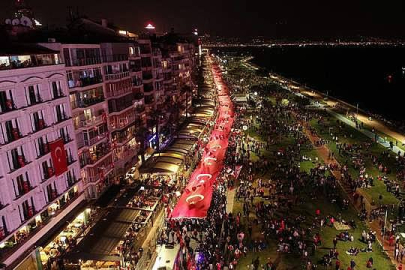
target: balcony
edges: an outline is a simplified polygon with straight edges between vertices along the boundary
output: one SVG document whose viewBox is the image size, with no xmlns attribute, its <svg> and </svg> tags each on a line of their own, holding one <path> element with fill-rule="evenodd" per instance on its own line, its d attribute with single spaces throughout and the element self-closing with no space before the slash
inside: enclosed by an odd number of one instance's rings
<svg viewBox="0 0 405 270">
<path fill-rule="evenodd" d="M 12 162 L 13 168 L 9 168 L 11 169 L 10 172 L 11 173 L 21 168 L 22 168 L 28 164 L 29 164 L 26 159 L 24 155 L 18 155 L 17 159 L 14 159 L 13 157 Z"/>
<path fill-rule="evenodd" d="M 34 133 L 44 129 L 48 127 L 43 119 L 40 119 L 37 121 L 34 120 L 34 129 L 33 131 Z"/>
<path fill-rule="evenodd" d="M 71 101 L 71 103 L 72 109 L 79 108 L 86 108 L 88 107 L 104 101 L 105 100 L 104 97 L 92 97 L 88 98 L 84 98 L 76 100 L 76 103 L 75 101 Z"/>
<path fill-rule="evenodd" d="M 25 219 L 21 221 L 24 222 L 28 220 L 34 216 L 37 212 L 33 206 L 29 206 L 28 209 L 23 209 L 23 217 Z"/>
<path fill-rule="evenodd" d="M 106 74 L 105 76 L 105 80 L 107 81 L 114 80 L 118 80 L 129 77 L 130 75 L 129 71 L 125 71 L 127 72 L 122 72 L 114 74 Z"/>
<path fill-rule="evenodd" d="M 52 217 L 57 217 L 61 213 L 78 198 L 81 193 L 75 192 L 68 200 L 65 204 L 61 205 L 59 209 L 54 212 L 54 214 L 48 218 L 42 220 L 42 223 L 34 228 L 31 228 L 29 235 L 24 235 L 23 237 L 19 237 L 16 242 L 9 246 L 7 245 L 1 249 L 0 258 L 3 262 L 7 258 L 12 254 L 13 254 L 26 243 L 34 236 L 46 225 L 54 218 L 49 218 Z M 6 227 L 1 227 L 0 225 L 0 230 L 4 230 L 4 234 L 3 238 L 2 238 L 0 234 L 0 240 L 8 236 L 14 233 L 18 233 L 17 230 L 9 232 Z M 22 253 L 19 259 L 21 260 L 27 256 L 31 253 L 32 249 L 28 249 L 26 252 Z M 33 207 L 32 209 L 32 216 L 37 212 Z"/>
<path fill-rule="evenodd" d="M 39 158 L 49 153 L 50 151 L 49 143 L 43 143 L 42 145 L 38 146 L 38 158 Z"/>
<path fill-rule="evenodd" d="M 121 118 L 117 119 L 117 121 L 111 123 L 111 126 L 112 130 L 120 129 L 124 128 L 135 121 L 136 118 L 133 112 L 132 113 L 126 117 Z"/>
<path fill-rule="evenodd" d="M 81 78 L 74 80 L 69 80 L 68 83 L 69 88 L 84 87 L 101 83 L 103 82 L 102 76 L 97 76 L 95 77 L 87 77 Z"/>
<path fill-rule="evenodd" d="M 122 151 L 116 154 L 114 162 L 119 162 L 121 160 L 125 160 L 136 155 L 139 150 L 140 147 L 137 145 L 135 145 L 128 148 L 124 151 Z"/>
<path fill-rule="evenodd" d="M 85 183 L 94 183 L 99 181 L 103 178 L 102 174 L 98 173 L 97 174 L 93 176 L 89 176 L 85 179 Z M 113 168 L 111 164 L 104 166 L 103 173 L 105 178 L 108 174 Z"/>
<path fill-rule="evenodd" d="M 34 189 L 28 181 L 23 181 L 23 184 L 20 186 L 19 184 L 17 188 L 18 190 L 18 194 L 15 194 L 15 196 L 14 200 L 18 200 L 19 199 L 23 196 L 28 193 L 32 190 Z"/>
<path fill-rule="evenodd" d="M 54 176 L 54 170 L 53 168 L 49 166 L 50 167 L 44 168 L 43 169 L 43 176 L 44 174 L 42 181 L 43 182 L 47 181 L 49 179 Z"/>
<path fill-rule="evenodd" d="M 65 112 L 61 112 L 61 113 L 56 115 L 56 123 L 60 123 L 66 120 L 70 119 L 71 118 L 67 116 Z"/>
<path fill-rule="evenodd" d="M 74 163 L 75 162 L 77 161 L 74 159 L 72 154 L 68 154 L 70 155 L 67 155 L 66 160 L 67 160 L 67 164 L 68 166 Z"/>
<path fill-rule="evenodd" d="M 112 149 L 108 146 L 101 146 L 96 148 L 98 149 L 93 153 L 89 154 L 89 156 L 82 158 L 81 159 L 81 167 L 84 167 L 88 165 L 92 166 L 99 162 L 100 161 L 105 157 L 112 153 L 111 150 Z"/>
<path fill-rule="evenodd" d="M 132 92 L 132 88 L 130 87 L 125 87 L 123 88 L 119 88 L 121 89 L 111 91 L 108 89 L 106 94 L 107 98 L 116 98 L 122 95 L 128 94 Z"/>
<path fill-rule="evenodd" d="M 59 138 L 59 139 L 62 138 L 64 143 L 65 144 L 66 144 L 73 141 L 70 136 L 69 134 L 62 134 Z"/>
<path fill-rule="evenodd" d="M 114 62 L 127 61 L 128 59 L 128 54 L 113 54 L 111 55 L 107 55 L 103 56 L 103 62 L 105 63 L 110 62 Z"/>
<path fill-rule="evenodd" d="M 108 133 L 106 132 L 87 140 L 85 138 L 84 143 L 85 146 L 89 146 L 89 147 L 101 141 L 106 138 Z"/>
<path fill-rule="evenodd" d="M 101 57 L 86 57 L 84 58 L 80 58 L 71 60 L 69 59 L 65 59 L 65 64 L 67 67 L 74 66 L 83 66 L 101 64 L 102 62 L 102 61 Z"/>
<path fill-rule="evenodd" d="M 74 186 L 74 185 L 80 181 L 80 179 L 77 179 L 75 175 L 74 176 L 74 173 L 72 177 L 71 174 L 67 174 L 67 180 L 68 188 L 70 188 Z"/>
<path fill-rule="evenodd" d="M 26 104 L 29 106 L 27 107 L 32 106 L 43 103 L 43 100 L 40 94 L 39 93 L 32 96 L 30 94 L 29 99 L 29 103 L 31 104 Z"/>
<path fill-rule="evenodd" d="M 132 80 L 132 85 L 135 87 L 141 86 L 143 83 L 142 79 L 140 78 L 134 77 Z"/>
<path fill-rule="evenodd" d="M 25 55 L 5 56 L 1 56 L 2 63 L 0 66 L 0 70 L 5 70 L 25 68 L 44 66 L 61 64 L 59 58 L 57 54 L 44 54 L 42 55 Z"/>
<path fill-rule="evenodd" d="M 112 138 L 112 143 L 117 144 L 123 144 L 134 138 L 135 134 L 135 132 L 132 132 L 127 131 L 123 132 L 117 132 L 117 133 L 113 139 Z"/>
<path fill-rule="evenodd" d="M 51 202 L 55 200 L 59 195 L 56 189 L 50 189 L 52 190 L 48 190 L 47 193 L 48 197 L 48 201 Z"/>
<path fill-rule="evenodd" d="M 79 120 L 78 123 L 75 121 L 75 129 L 81 128 L 85 128 L 94 126 L 100 124 L 102 121 L 103 123 L 103 116 L 101 115 L 97 116 L 94 116 L 89 119 L 85 120 Z"/>
<path fill-rule="evenodd" d="M 10 130 L 6 128 L 6 134 L 4 144 L 7 144 L 18 140 L 23 137 L 20 131 L 19 132 L 19 128 L 13 128 Z"/>
</svg>

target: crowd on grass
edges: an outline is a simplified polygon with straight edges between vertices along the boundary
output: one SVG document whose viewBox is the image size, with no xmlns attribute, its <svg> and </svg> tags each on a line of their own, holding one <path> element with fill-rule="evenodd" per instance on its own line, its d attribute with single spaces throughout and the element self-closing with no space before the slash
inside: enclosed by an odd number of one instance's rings
<svg viewBox="0 0 405 270">
<path fill-rule="evenodd" d="M 382 157 L 367 155 L 372 144 L 367 142 L 355 144 L 341 143 L 338 136 L 332 136 L 337 146 L 338 155 L 353 157 L 353 164 L 336 165 L 332 163 L 326 165 L 315 157 L 305 155 L 314 148 L 304 130 L 305 124 L 314 119 L 320 124 L 325 120 L 318 114 L 305 110 L 299 103 L 281 104 L 280 100 L 287 97 L 284 92 L 276 91 L 272 93 L 277 103 L 271 103 L 265 98 L 257 98 L 248 102 L 251 106 L 249 115 L 245 104 L 236 107 L 237 115 L 227 152 L 224 171 L 218 179 L 207 218 L 203 220 L 198 219 L 182 220 L 169 220 L 161 240 L 164 244 L 180 244 L 178 269 L 240 269 L 240 260 L 247 257 L 275 247 L 279 254 L 291 254 L 299 258 L 303 268 L 307 269 L 328 268 L 353 270 L 366 267 L 374 270 L 374 255 L 377 237 L 377 232 L 364 229 L 359 240 L 353 234 L 353 230 L 358 229 L 358 221 L 352 218 L 346 219 L 350 201 L 349 196 L 353 196 L 355 203 L 360 205 L 359 220 L 365 221 L 379 220 L 381 227 L 385 211 L 392 210 L 391 205 L 383 205 L 368 211 L 365 205 L 365 198 L 355 190 L 372 187 L 375 181 L 383 181 L 393 194 L 398 194 L 398 182 L 390 186 L 388 176 L 390 168 L 383 165 Z M 276 269 L 281 262 L 276 258 L 265 258 L 255 255 L 246 267 L 251 270 L 267 270 Z M 318 208 L 313 212 L 297 211 L 313 201 L 322 198 L 331 204 L 335 204 L 338 210 L 324 213 Z M 386 234 L 394 248 L 395 257 L 400 263 L 405 255 L 405 251 L 400 245 L 393 225 Z M 235 203 L 241 205 L 241 212 L 226 213 L 226 191 L 235 188 Z M 336 234 L 331 243 L 324 243 L 323 232 L 327 227 L 336 229 Z M 366 164 L 370 159 L 381 174 L 375 180 L 366 170 Z M 352 192 L 345 195 L 336 178 L 336 170 L 340 173 L 342 180 L 348 184 Z M 243 170 L 236 181 L 228 172 L 235 171 L 237 166 L 242 166 Z M 302 161 L 310 161 L 313 166 L 307 171 L 299 168 Z M 359 178 L 353 178 L 349 167 L 359 171 Z M 321 138 L 315 145 L 319 146 L 326 145 L 330 142 Z M 342 252 L 351 257 L 350 261 L 341 262 Z M 361 253 L 366 254 L 367 260 L 361 261 L 355 258 Z M 339 248 L 341 242 L 350 243 L 350 248 L 346 249 Z M 404 164 L 403 157 L 396 157 L 397 162 Z M 317 130 L 311 128 L 310 132 L 317 137 Z M 262 140 L 257 139 L 249 133 L 257 134 Z M 329 159 L 335 158 L 335 153 L 330 153 Z M 344 131 L 343 123 L 336 122 Z"/>
</svg>

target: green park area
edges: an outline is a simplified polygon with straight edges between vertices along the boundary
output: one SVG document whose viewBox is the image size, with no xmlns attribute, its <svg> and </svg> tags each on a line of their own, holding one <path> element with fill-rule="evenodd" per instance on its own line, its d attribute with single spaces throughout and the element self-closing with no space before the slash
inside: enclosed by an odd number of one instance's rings
<svg viewBox="0 0 405 270">
<path fill-rule="evenodd" d="M 265 206 L 283 200 L 287 203 L 278 206 L 272 217 L 278 221 L 287 217 L 291 220 L 300 219 L 300 226 L 306 228 L 305 240 L 308 257 L 293 250 L 286 252 L 279 250 L 279 239 L 264 235 L 263 222 L 254 210 L 247 216 L 242 215 L 241 223 L 245 230 L 251 225 L 252 234 L 247 237 L 247 244 L 250 248 L 246 256 L 242 256 L 237 265 L 237 269 L 249 269 L 250 265 L 258 258 L 261 266 L 271 261 L 277 269 L 306 269 L 306 263 L 308 259 L 317 264 L 319 269 L 335 269 L 335 259 L 331 267 L 323 268 L 323 258 L 333 247 L 333 240 L 342 230 L 334 226 L 319 226 L 316 212 L 320 210 L 321 216 L 339 217 L 339 220 L 352 221 L 355 226 L 347 228 L 348 234 L 353 235 L 354 241 L 338 241 L 337 248 L 342 269 L 347 269 L 352 259 L 356 262 L 356 269 L 366 269 L 367 262 L 371 257 L 374 262 L 372 269 L 396 269 L 378 242 L 372 244 L 372 252 L 361 252 L 354 256 L 346 252 L 352 247 L 363 250 L 367 247 L 366 243 L 360 241 L 362 232 L 370 230 L 368 221 L 361 221 L 358 216 L 358 210 L 350 204 L 347 208 L 343 208 L 337 203 L 331 199 L 327 192 L 317 190 L 314 182 L 310 175 L 313 169 L 325 163 L 316 147 L 308 139 L 301 146 L 296 156 L 305 158 L 291 160 L 291 154 L 280 155 L 280 149 L 287 151 L 294 148 L 297 143 L 297 137 L 287 133 L 270 133 L 272 142 L 266 149 L 262 149 L 259 153 L 252 153 L 250 157 L 253 163 L 258 163 L 265 159 L 269 161 L 269 166 L 263 171 L 253 173 L 253 187 L 257 187 L 259 178 L 264 182 L 277 180 L 278 185 L 283 184 L 284 192 L 276 192 L 276 190 L 266 189 L 264 195 L 255 197 L 253 203 L 255 205 L 262 201 Z M 388 150 L 377 144 L 354 128 L 339 122 L 326 112 L 322 111 L 310 112 L 317 116 L 307 123 L 319 137 L 327 141 L 326 145 L 341 165 L 346 164 L 353 178 L 357 178 L 360 171 L 354 167 L 352 155 L 363 156 L 366 173 L 375 179 L 373 187 L 357 189 L 364 195 L 365 199 L 375 204 L 385 204 L 396 205 L 400 202 L 392 193 L 387 191 L 385 184 L 376 178 L 383 175 L 373 163 L 371 156 L 376 156 L 380 163 L 389 168 L 389 173 L 385 174 L 390 180 L 394 181 L 396 177 L 396 159 L 393 153 L 387 154 Z M 229 57 L 226 65 L 227 70 L 226 79 L 230 84 L 240 85 L 240 91 L 254 91 L 259 93 L 255 102 L 251 102 L 248 112 L 241 119 L 245 121 L 250 121 L 249 129 L 244 132 L 252 140 L 264 143 L 269 139 L 263 135 L 261 131 L 268 128 L 255 119 L 260 110 L 257 106 L 259 98 L 263 106 L 274 106 L 274 110 L 287 110 L 294 106 L 299 106 L 302 99 L 281 88 L 262 76 L 256 75 L 257 71 L 250 70 L 238 64 L 241 59 Z M 290 180 L 284 178 L 284 172 L 279 168 L 288 168 L 292 164 L 298 167 L 305 182 L 302 188 L 295 190 L 293 194 L 288 194 Z M 356 153 L 340 153 L 336 144 L 346 144 L 362 146 Z M 243 213 L 243 198 L 234 197 L 233 214 Z M 281 126 L 292 125 L 298 121 L 293 117 L 281 117 L 274 122 Z M 340 200 L 348 200 L 351 195 L 346 193 L 339 185 L 336 190 L 337 195 Z M 319 234 L 322 240 L 320 245 L 315 247 L 313 240 L 314 234 Z M 259 251 L 251 249 L 259 241 L 264 243 L 265 248 Z M 307 110 L 305 106 L 301 106 L 301 110 Z M 327 171 L 325 177 L 330 176 Z M 339 141 L 334 140 L 337 136 Z"/>
</svg>

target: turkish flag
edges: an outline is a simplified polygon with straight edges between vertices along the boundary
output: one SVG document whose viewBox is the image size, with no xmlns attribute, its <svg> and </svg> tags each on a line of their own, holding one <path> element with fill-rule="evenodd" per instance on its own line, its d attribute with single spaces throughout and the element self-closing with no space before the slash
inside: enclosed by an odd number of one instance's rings
<svg viewBox="0 0 405 270">
<path fill-rule="evenodd" d="M 52 161 L 54 165 L 54 172 L 56 176 L 60 175 L 65 172 L 67 171 L 67 160 L 63 139 L 61 138 L 57 140 L 50 143 L 50 145 Z"/>
</svg>

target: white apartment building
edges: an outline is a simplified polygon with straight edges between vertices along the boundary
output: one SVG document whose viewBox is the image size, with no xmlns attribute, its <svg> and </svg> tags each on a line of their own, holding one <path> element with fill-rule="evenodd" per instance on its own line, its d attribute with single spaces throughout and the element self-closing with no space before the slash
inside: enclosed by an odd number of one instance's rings
<svg viewBox="0 0 405 270">
<path fill-rule="evenodd" d="M 20 261 L 35 248 L 32 246 L 62 219 L 85 199 L 80 174 L 80 167 L 75 138 L 75 133 L 69 101 L 69 92 L 66 77 L 65 65 L 61 63 L 59 53 L 39 46 L 12 46 L 9 51 L 4 52 L 0 51 L 0 206 L 0 261 L 7 265 Z M 53 142 L 62 139 L 66 157 L 67 170 L 56 176 L 54 162 L 51 151 Z"/>
</svg>

